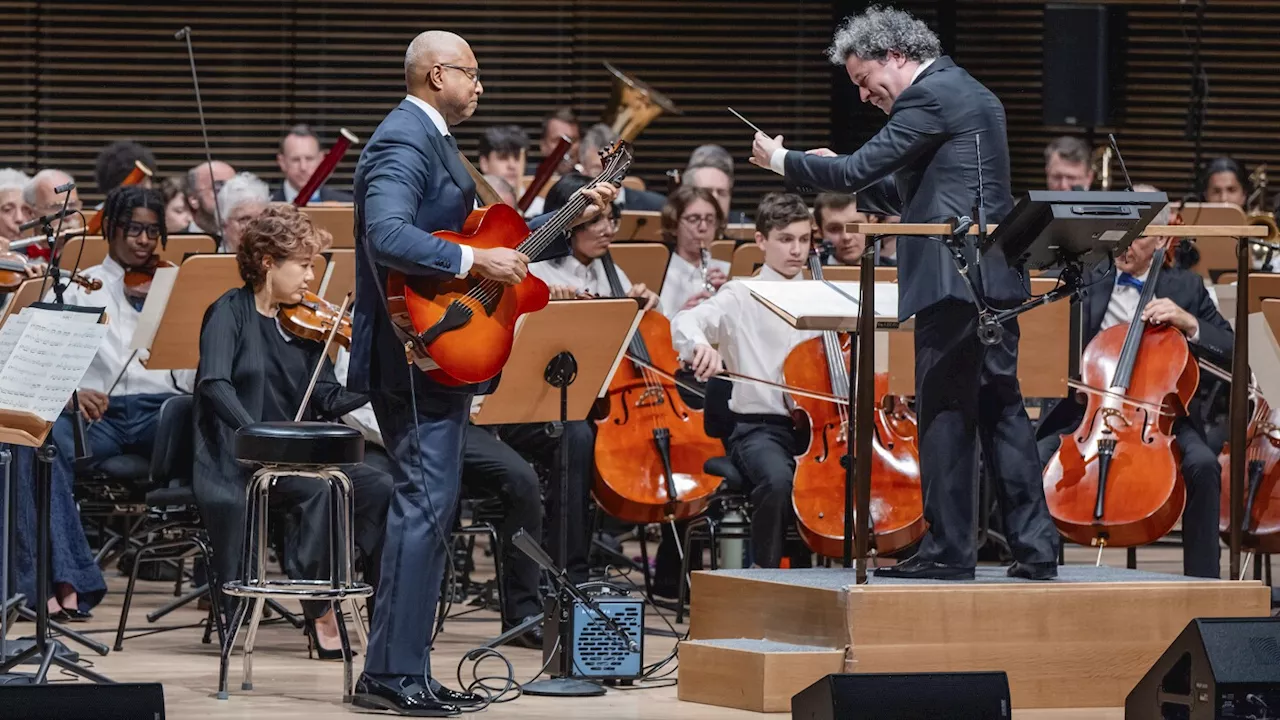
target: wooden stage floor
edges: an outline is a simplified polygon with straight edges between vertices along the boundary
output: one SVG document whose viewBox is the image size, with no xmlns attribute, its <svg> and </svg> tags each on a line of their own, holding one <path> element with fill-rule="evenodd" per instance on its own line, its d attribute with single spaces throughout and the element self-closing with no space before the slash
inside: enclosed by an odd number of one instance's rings
<svg viewBox="0 0 1280 720">
<path fill-rule="evenodd" d="M 119 682 L 163 682 L 168 717 L 211 720 L 265 718 L 320 720 L 357 716 L 341 702 L 342 663 L 308 660 L 304 635 L 285 623 L 262 626 L 254 656 L 255 691 L 239 691 L 240 655 L 234 655 L 230 679 L 231 699 L 220 702 L 213 697 L 217 685 L 218 657 L 216 645 L 200 645 L 201 629 L 193 627 L 127 638 L 123 651 L 102 657 L 84 651 L 94 669 Z M 482 715 L 492 718 L 527 718 L 612 720 L 689 718 L 709 720 L 782 717 L 678 701 L 674 685 L 610 691 L 602 697 L 557 699 L 524 696 L 512 702 L 490 706 Z M 501 631 L 496 614 L 480 611 L 447 622 L 433 657 L 436 676 L 456 688 L 455 669 L 464 653 Z M 113 642 L 125 581 L 112 570 L 107 574 L 111 591 L 91 622 L 78 626 L 109 645 Z M 148 631 L 145 614 L 171 600 L 171 583 L 141 583 L 131 613 L 132 636 Z M 1018 720 L 1118 720 L 1124 716 L 1121 708 L 1034 710 L 1013 713 Z M 1163 572 L 1180 572 L 1181 549 L 1157 547 L 1139 550 L 1139 569 Z M 541 667 L 541 653 L 526 649 L 504 649 L 523 682 Z M 650 633 L 644 641 L 647 664 L 666 657 L 676 641 Z M 161 620 L 157 627 L 193 626 L 204 618 L 192 605 Z M 1082 547 L 1068 550 L 1069 563 L 1093 563 L 1094 552 Z M 1123 550 L 1107 550 L 1103 563 L 1123 568 L 1125 559 Z M 10 638 L 31 633 L 33 626 L 24 622 L 11 630 Z M 488 662 L 480 670 L 489 673 L 501 672 L 501 663 Z M 649 609 L 649 628 L 666 627 Z M 58 681 L 73 682 L 69 677 L 59 676 Z M 357 673 L 363 655 L 356 657 Z M 688 625 L 676 626 L 682 634 Z"/>
</svg>

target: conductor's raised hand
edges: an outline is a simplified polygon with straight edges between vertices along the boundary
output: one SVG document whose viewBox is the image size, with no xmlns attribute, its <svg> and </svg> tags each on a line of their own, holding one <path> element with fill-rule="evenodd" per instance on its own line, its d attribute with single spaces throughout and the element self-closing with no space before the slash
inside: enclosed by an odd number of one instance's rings
<svg viewBox="0 0 1280 720">
<path fill-rule="evenodd" d="M 580 190 L 581 194 L 588 200 L 589 204 L 574 222 L 574 227 L 591 221 L 596 218 L 610 214 L 611 206 L 618 194 L 618 188 L 611 183 L 601 182 Z"/>
<path fill-rule="evenodd" d="M 765 169 L 771 169 L 771 159 L 775 150 L 783 147 L 783 136 L 779 135 L 772 138 L 758 131 L 753 140 L 753 153 L 750 159 L 753 164 Z"/>
<path fill-rule="evenodd" d="M 525 254 L 513 249 L 502 247 L 496 248 L 473 248 L 473 269 L 484 278 L 507 284 L 517 284 L 527 276 L 529 259 Z"/>
</svg>

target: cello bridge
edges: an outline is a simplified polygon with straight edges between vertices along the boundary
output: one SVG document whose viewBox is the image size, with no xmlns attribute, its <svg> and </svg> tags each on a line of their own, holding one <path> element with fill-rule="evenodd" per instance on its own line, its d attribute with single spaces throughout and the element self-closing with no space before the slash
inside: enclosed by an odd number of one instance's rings
<svg viewBox="0 0 1280 720">
<path fill-rule="evenodd" d="M 662 387 L 649 387 L 636 399 L 635 407 L 648 407 L 661 405 L 665 403 L 665 396 Z"/>
<path fill-rule="evenodd" d="M 1118 408 L 1103 407 L 1100 411 L 1103 419 L 1103 423 L 1106 428 L 1110 430 L 1114 430 L 1111 424 L 1112 419 L 1119 421 L 1123 427 L 1128 427 L 1132 424 Z"/>
</svg>

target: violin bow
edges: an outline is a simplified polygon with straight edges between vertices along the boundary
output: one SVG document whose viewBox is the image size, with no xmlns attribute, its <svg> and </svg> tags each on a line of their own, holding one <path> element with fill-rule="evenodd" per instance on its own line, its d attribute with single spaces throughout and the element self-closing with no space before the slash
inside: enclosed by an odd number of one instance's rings
<svg viewBox="0 0 1280 720">
<path fill-rule="evenodd" d="M 318 380 L 318 376 L 325 361 L 330 347 L 340 328 L 347 309 L 352 297 L 352 293 L 348 292 L 340 307 L 333 325 L 324 344 L 317 363 L 314 369 L 307 389 L 296 413 L 294 422 L 301 421 Z"/>
<path fill-rule="evenodd" d="M 726 371 L 722 371 L 716 375 L 712 376 L 739 383 L 762 385 L 793 394 L 848 406 L 848 399 L 830 394 L 805 390 L 782 384 L 754 377 Z M 695 388 L 679 380 L 670 374 L 628 353 L 626 357 L 633 363 L 666 379 L 700 397 L 705 397 L 705 392 Z"/>
</svg>

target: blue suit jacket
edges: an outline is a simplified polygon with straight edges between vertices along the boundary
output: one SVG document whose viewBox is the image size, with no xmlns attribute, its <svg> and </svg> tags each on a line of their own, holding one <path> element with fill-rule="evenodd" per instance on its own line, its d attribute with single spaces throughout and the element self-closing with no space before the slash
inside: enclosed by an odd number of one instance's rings
<svg viewBox="0 0 1280 720">
<path fill-rule="evenodd" d="M 411 377 L 416 376 L 422 389 L 438 392 L 485 393 L 496 387 L 497 378 L 480 385 L 453 387 L 440 385 L 406 362 L 404 348 L 391 323 L 384 300 L 388 268 L 409 275 L 453 277 L 461 271 L 462 252 L 460 246 L 431 234 L 439 230 L 460 231 L 475 204 L 475 185 L 450 142 L 440 132 L 425 112 L 406 98 L 386 116 L 363 149 L 354 174 L 354 205 L 356 278 L 348 388 L 354 392 L 407 392 Z M 568 252 L 564 243 L 556 243 L 556 251 L 542 254 L 537 260 Z M 528 223 L 535 228 L 547 219 L 545 215 Z"/>
</svg>

